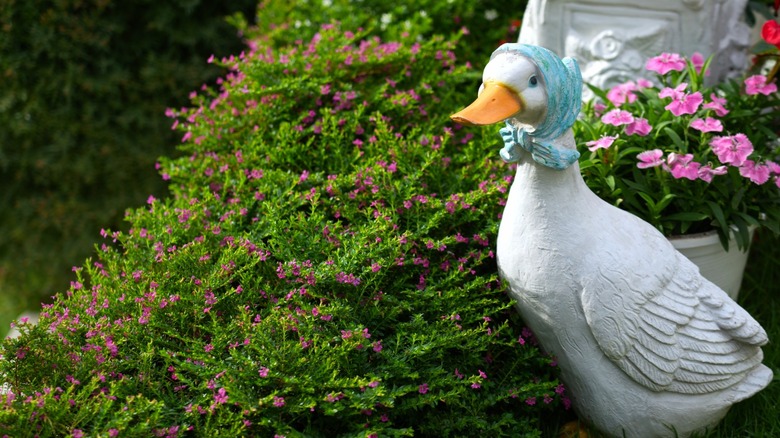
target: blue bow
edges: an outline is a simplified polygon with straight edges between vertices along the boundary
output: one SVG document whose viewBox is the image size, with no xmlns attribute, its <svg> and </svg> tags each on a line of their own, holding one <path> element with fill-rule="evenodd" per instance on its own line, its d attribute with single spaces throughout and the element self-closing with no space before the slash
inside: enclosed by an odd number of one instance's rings
<svg viewBox="0 0 780 438">
<path fill-rule="evenodd" d="M 500 151 L 500 155 L 503 160 L 508 163 L 516 162 L 520 160 L 520 155 L 517 148 L 520 147 L 530 153 L 534 161 L 546 166 L 559 170 L 565 169 L 578 160 L 581 155 L 576 150 L 557 148 L 550 142 L 535 138 L 524 129 L 515 127 L 508 121 L 506 121 L 506 126 L 499 130 L 505 145 Z"/>
</svg>

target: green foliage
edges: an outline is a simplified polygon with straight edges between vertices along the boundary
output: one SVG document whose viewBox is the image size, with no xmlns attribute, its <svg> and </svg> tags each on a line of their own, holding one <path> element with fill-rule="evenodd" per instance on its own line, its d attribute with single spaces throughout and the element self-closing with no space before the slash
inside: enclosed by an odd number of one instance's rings
<svg viewBox="0 0 780 438">
<path fill-rule="evenodd" d="M 88 255 L 101 227 L 118 227 L 125 208 L 142 203 L 149 193 L 162 193 L 164 189 L 153 169 L 157 156 L 174 154 L 175 138 L 163 116 L 166 106 L 183 103 L 187 92 L 218 75 L 220 71 L 204 63 L 210 52 L 227 53 L 239 50 L 240 43 L 223 17 L 237 11 L 252 12 L 254 3 L 249 0 L 225 3 L 178 0 L 173 2 L 90 0 L 61 0 L 50 2 L 0 0 L 0 178 L 2 185 L 0 193 L 0 289 L 3 295 L 22 296 L 20 306 L 31 308 L 66 283 L 71 266 Z"/>
<path fill-rule="evenodd" d="M 69 290 L 45 308 L 37 327 L 23 326 L 23 337 L 4 341 L 0 369 L 11 389 L 0 401 L 0 432 L 15 436 L 36 433 L 45 436 L 175 435 L 188 432 L 198 436 L 540 436 L 540 416 L 569 404 L 551 361 L 534 346 L 533 335 L 523 328 L 498 278 L 492 248 L 511 172 L 486 145 L 501 146 L 493 130 L 466 131 L 448 123 L 448 114 L 459 106 L 463 87 L 473 87 L 470 72 L 454 63 L 454 41 L 400 33 L 394 42 L 368 33 L 326 25 L 309 38 L 278 46 L 249 29 L 250 51 L 221 61 L 230 71 L 219 87 L 193 96 L 191 107 L 171 112 L 183 137 L 183 157 L 162 159 L 160 170 L 172 194 L 128 213 L 130 231 L 106 231 L 96 259 L 83 264 Z"/>
</svg>

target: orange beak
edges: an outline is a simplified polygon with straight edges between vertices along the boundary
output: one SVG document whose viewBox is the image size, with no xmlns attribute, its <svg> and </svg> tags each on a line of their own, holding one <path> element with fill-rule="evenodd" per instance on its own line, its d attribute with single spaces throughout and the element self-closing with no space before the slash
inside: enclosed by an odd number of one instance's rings
<svg viewBox="0 0 780 438">
<path fill-rule="evenodd" d="M 496 82 L 484 83 L 484 87 L 478 98 L 469 106 L 457 113 L 450 116 L 452 120 L 458 123 L 469 126 L 476 125 L 488 125 L 500 122 L 510 117 L 523 109 L 523 102 L 520 96 L 515 92 L 506 86 Z"/>
</svg>

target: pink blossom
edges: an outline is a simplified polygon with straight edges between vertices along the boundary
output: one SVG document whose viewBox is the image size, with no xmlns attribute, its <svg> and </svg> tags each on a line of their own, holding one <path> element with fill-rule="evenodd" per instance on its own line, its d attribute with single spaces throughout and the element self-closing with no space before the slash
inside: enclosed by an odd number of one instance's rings
<svg viewBox="0 0 780 438">
<path fill-rule="evenodd" d="M 419 384 L 418 391 L 421 394 L 425 394 L 428 392 L 429 388 L 428 384 L 426 383 L 424 383 L 420 385 Z"/>
<path fill-rule="evenodd" d="M 768 167 L 769 168 L 771 173 L 775 175 L 780 175 L 780 164 L 778 164 L 772 161 L 766 161 L 765 163 Z"/>
<path fill-rule="evenodd" d="M 223 404 L 227 402 L 229 397 L 226 393 L 226 390 L 223 388 L 219 388 L 219 389 L 215 395 L 214 393 L 214 400 L 216 404 Z"/>
<path fill-rule="evenodd" d="M 629 124 L 624 128 L 627 135 L 632 135 L 636 134 L 640 136 L 645 136 L 649 134 L 652 129 L 652 127 L 645 118 L 635 118 L 634 122 Z"/>
<path fill-rule="evenodd" d="M 711 102 L 705 103 L 702 108 L 714 110 L 717 116 L 722 117 L 730 112 L 724 107 L 727 103 L 726 99 L 718 96 L 714 93 L 711 93 L 710 96 Z"/>
<path fill-rule="evenodd" d="M 285 405 L 285 401 L 283 397 L 274 396 L 273 401 L 273 405 L 276 407 L 282 407 Z"/>
<path fill-rule="evenodd" d="M 659 149 L 655 149 L 642 152 L 637 155 L 638 162 L 637 165 L 638 168 L 643 169 L 660 166 L 664 163 L 663 157 L 663 152 Z"/>
<path fill-rule="evenodd" d="M 670 71 L 683 71 L 686 67 L 685 59 L 678 54 L 674 53 L 663 53 L 660 55 L 649 59 L 646 64 L 646 69 L 657 73 L 661 75 L 664 75 Z"/>
<path fill-rule="evenodd" d="M 692 161 L 693 159 L 693 154 L 687 154 L 683 155 L 671 152 L 667 158 L 667 166 L 673 177 L 677 179 L 686 178 L 690 180 L 694 180 L 698 179 L 698 171 L 701 165 L 697 162 Z"/>
<path fill-rule="evenodd" d="M 752 144 L 745 134 L 740 133 L 730 136 L 715 136 L 709 143 L 713 151 L 721 162 L 725 164 L 731 164 L 735 166 L 741 166 L 754 149 Z"/>
<path fill-rule="evenodd" d="M 671 97 L 673 101 L 664 107 L 676 116 L 684 114 L 695 114 L 702 102 L 703 102 L 703 98 L 700 92 L 690 93 L 686 93 L 684 92 L 688 85 L 687 83 L 682 83 L 673 89 L 668 87 L 663 89 L 659 92 L 658 96 L 662 98 Z"/>
<path fill-rule="evenodd" d="M 609 148 L 618 137 L 619 136 L 603 136 L 597 140 L 586 142 L 586 145 L 590 151 L 595 151 L 600 148 L 604 148 L 605 149 Z"/>
<path fill-rule="evenodd" d="M 712 181 L 713 177 L 717 175 L 723 175 L 727 173 L 727 169 L 725 165 L 720 166 L 713 168 L 709 163 L 699 169 L 698 172 L 699 179 L 700 179 L 708 183 Z"/>
<path fill-rule="evenodd" d="M 259 375 L 259 376 L 264 378 L 267 377 L 269 370 L 268 368 L 264 367 L 260 367 L 258 371 Z"/>
<path fill-rule="evenodd" d="M 632 92 L 638 90 L 636 85 L 632 80 L 612 87 L 607 93 L 607 98 L 611 103 L 617 107 L 625 103 L 632 103 L 637 100 L 637 96 Z"/>
<path fill-rule="evenodd" d="M 754 75 L 745 79 L 744 83 L 746 87 L 745 92 L 749 95 L 754 95 L 758 94 L 769 95 L 777 91 L 778 90 L 777 85 L 773 82 L 767 84 L 767 78 L 762 75 Z"/>
<path fill-rule="evenodd" d="M 630 124 L 634 121 L 634 117 L 630 112 L 618 109 L 613 109 L 608 112 L 601 117 L 601 121 L 606 124 L 609 124 L 614 126 L 618 126 Z"/>
<path fill-rule="evenodd" d="M 703 67 L 705 62 L 705 58 L 702 54 L 698 52 L 694 52 L 691 56 L 690 60 L 695 69 L 697 73 L 701 73 L 701 71 Z M 709 76 L 709 71 L 705 74 Z"/>
<path fill-rule="evenodd" d="M 705 133 L 708 132 L 722 132 L 723 128 L 722 123 L 718 120 L 711 117 L 706 117 L 706 119 L 699 118 L 695 119 L 691 122 L 690 127 L 698 130 Z"/>
<path fill-rule="evenodd" d="M 607 107 L 606 105 L 600 102 L 598 102 L 594 104 L 594 113 L 597 117 L 601 117 L 602 113 L 603 114 Z"/>
<path fill-rule="evenodd" d="M 647 79 L 643 78 L 638 78 L 636 82 L 637 86 L 639 89 L 644 88 L 649 88 L 653 87 L 653 83 Z"/>
<path fill-rule="evenodd" d="M 745 160 L 743 164 L 739 169 L 740 173 L 743 177 L 749 178 L 755 184 L 761 185 L 767 182 L 770 176 L 770 169 L 767 165 L 756 163 L 751 160 Z"/>
</svg>

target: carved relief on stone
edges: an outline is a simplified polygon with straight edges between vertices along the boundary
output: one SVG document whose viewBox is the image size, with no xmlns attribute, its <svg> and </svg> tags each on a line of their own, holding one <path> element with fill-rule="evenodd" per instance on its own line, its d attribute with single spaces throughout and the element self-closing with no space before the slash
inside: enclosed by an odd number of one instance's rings
<svg viewBox="0 0 780 438">
<path fill-rule="evenodd" d="M 640 77 L 653 78 L 644 68 L 645 60 L 662 52 L 676 52 L 688 57 L 698 51 L 705 56 L 716 55 L 711 67 L 710 81 L 718 81 L 743 71 L 747 60 L 746 53 L 750 38 L 749 29 L 741 19 L 746 0 L 657 0 L 653 2 L 641 1 L 601 1 L 529 0 L 519 38 L 520 42 L 548 47 L 560 55 L 574 57 L 580 63 L 584 81 L 603 88 Z"/>
</svg>

